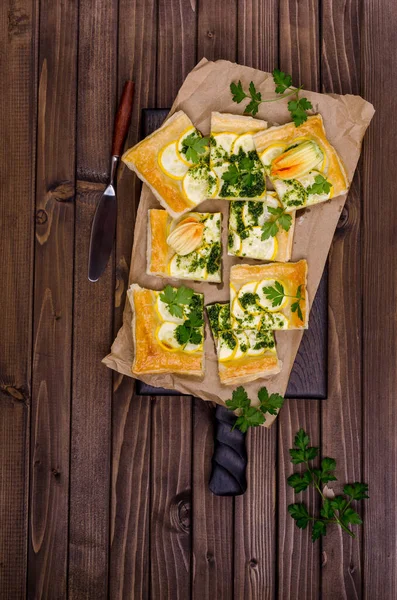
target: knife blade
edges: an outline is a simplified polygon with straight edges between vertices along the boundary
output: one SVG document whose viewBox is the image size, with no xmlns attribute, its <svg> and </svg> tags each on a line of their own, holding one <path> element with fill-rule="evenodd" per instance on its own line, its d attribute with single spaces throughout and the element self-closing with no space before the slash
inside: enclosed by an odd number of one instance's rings
<svg viewBox="0 0 397 600">
<path fill-rule="evenodd" d="M 111 156 L 110 174 L 108 184 L 97 206 L 92 225 L 89 252 L 88 279 L 92 282 L 96 282 L 100 277 L 104 271 L 111 253 L 115 237 L 117 218 L 117 203 L 116 188 L 115 184 L 117 169 L 124 142 L 131 120 L 134 85 L 133 81 L 127 81 L 124 86 L 122 95 L 115 120 Z"/>
</svg>

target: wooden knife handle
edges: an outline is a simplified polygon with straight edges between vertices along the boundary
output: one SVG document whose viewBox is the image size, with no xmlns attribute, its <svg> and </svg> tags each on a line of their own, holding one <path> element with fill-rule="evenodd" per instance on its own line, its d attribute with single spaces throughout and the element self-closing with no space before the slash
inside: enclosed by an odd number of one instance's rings
<svg viewBox="0 0 397 600">
<path fill-rule="evenodd" d="M 224 496 L 235 496 L 243 494 L 247 488 L 246 473 L 247 461 L 247 457 L 245 441 L 245 435 L 238 428 L 231 430 L 237 418 L 233 412 L 222 406 L 218 405 L 215 412 L 215 420 L 214 453 L 212 459 L 212 470 L 209 483 L 209 488 L 215 495 Z"/>
<path fill-rule="evenodd" d="M 129 80 L 125 83 L 115 120 L 112 147 L 112 156 L 120 156 L 122 152 L 124 140 L 128 131 L 131 119 L 134 90 L 134 82 Z"/>
</svg>

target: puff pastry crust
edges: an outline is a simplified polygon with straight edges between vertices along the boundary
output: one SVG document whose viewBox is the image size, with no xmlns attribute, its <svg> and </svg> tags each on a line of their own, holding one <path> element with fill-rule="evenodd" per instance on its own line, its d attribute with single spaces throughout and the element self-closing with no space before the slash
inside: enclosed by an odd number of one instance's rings
<svg viewBox="0 0 397 600">
<path fill-rule="evenodd" d="M 232 327 L 258 328 L 265 327 L 275 330 L 282 329 L 307 329 L 309 309 L 307 293 L 307 263 L 305 259 L 295 263 L 273 263 L 265 265 L 235 265 L 231 267 L 230 276 L 230 294 Z M 262 289 L 269 287 L 275 288 L 276 282 L 283 287 L 278 287 L 281 302 L 275 306 Z M 298 314 L 302 314 L 302 320 Z"/>
<path fill-rule="evenodd" d="M 147 273 L 164 277 L 174 277 L 180 279 L 186 279 L 211 282 L 221 282 L 221 229 L 222 213 L 188 213 L 179 219 L 172 219 L 165 210 L 151 208 L 148 212 L 148 222 Z M 202 242 L 197 248 L 185 255 L 179 255 L 167 242 L 168 236 L 177 229 L 179 224 L 184 226 L 185 222 L 194 219 L 203 228 L 202 235 Z M 190 236 L 189 229 L 184 235 Z M 192 222 L 194 228 L 196 223 Z"/>
<path fill-rule="evenodd" d="M 136 284 L 132 284 L 127 292 L 132 311 L 132 327 L 134 350 L 134 356 L 132 368 L 133 375 L 138 375 L 152 373 L 177 373 L 192 376 L 202 376 L 204 372 L 204 360 L 203 345 L 199 352 L 186 352 L 182 349 L 169 350 L 160 344 L 157 336 L 159 328 L 164 322 L 156 308 L 159 292 L 143 288 Z"/>
<path fill-rule="evenodd" d="M 218 179 L 217 190 L 214 197 L 223 199 L 250 198 L 255 199 L 263 197 L 266 191 L 265 171 L 256 152 L 253 136 L 267 127 L 267 122 L 247 116 L 236 115 L 227 113 L 211 112 L 211 134 L 210 165 L 211 169 L 216 175 Z M 223 179 L 224 172 L 236 165 L 240 173 L 236 181 L 229 183 Z M 249 159 L 252 164 L 250 171 L 252 180 L 249 186 L 245 184 L 244 171 L 244 160 Z"/>
<path fill-rule="evenodd" d="M 231 385 L 242 384 L 262 378 L 268 378 L 280 372 L 282 364 L 278 359 L 274 340 L 274 336 L 272 332 L 267 332 L 268 347 L 264 347 L 259 355 L 248 355 L 248 348 L 255 346 L 255 342 L 260 342 L 265 338 L 260 335 L 248 338 L 245 333 L 241 331 L 234 337 L 231 328 L 229 304 L 216 303 L 206 307 L 212 333 L 217 351 L 218 359 L 218 370 L 221 383 L 225 385 Z M 232 336 L 240 356 L 236 358 L 236 348 L 231 358 L 226 358 L 222 357 L 222 346 L 228 342 L 228 336 Z M 241 355 L 241 349 L 243 341 L 247 346 L 247 350 Z M 226 336 L 223 341 L 222 336 Z"/>
<path fill-rule="evenodd" d="M 269 167 L 268 160 L 277 160 L 277 151 L 275 156 L 271 150 L 280 145 L 280 153 L 284 152 L 281 146 L 289 147 L 307 140 L 311 140 L 316 143 L 325 156 L 323 162 L 313 170 L 313 174 L 322 174 L 332 185 L 331 193 L 324 196 L 309 195 L 307 201 L 297 208 L 324 201 L 331 197 L 335 197 L 348 192 L 349 183 L 344 166 L 336 151 L 327 138 L 323 122 L 322 116 L 319 114 L 308 117 L 307 121 L 298 127 L 293 123 L 272 127 L 255 135 L 254 139 L 255 147 L 265 166 Z M 307 176 L 302 178 L 302 184 L 306 189 L 313 183 L 314 177 Z M 275 179 L 270 176 L 274 184 Z"/>
<path fill-rule="evenodd" d="M 229 219 L 228 254 L 236 256 L 267 261 L 288 262 L 291 258 L 292 248 L 295 225 L 295 214 L 291 213 L 291 224 L 288 232 L 280 227 L 275 237 L 271 237 L 262 242 L 262 228 L 264 223 L 274 218 L 267 209 L 268 205 L 274 209 L 281 205 L 275 192 L 268 192 L 263 201 L 232 201 L 230 204 Z"/>
<path fill-rule="evenodd" d="M 138 177 L 148 185 L 160 203 L 173 217 L 177 217 L 193 208 L 197 204 L 189 199 L 184 191 L 182 178 L 173 178 L 169 176 L 160 168 L 159 157 L 166 146 L 178 140 L 184 133 L 194 129 L 193 123 L 182 110 L 173 115 L 157 130 L 135 146 L 125 152 L 122 159 L 125 164 L 138 175 Z M 189 165 L 185 164 L 185 173 L 189 170 Z M 180 165 L 183 173 L 183 160 Z"/>
</svg>

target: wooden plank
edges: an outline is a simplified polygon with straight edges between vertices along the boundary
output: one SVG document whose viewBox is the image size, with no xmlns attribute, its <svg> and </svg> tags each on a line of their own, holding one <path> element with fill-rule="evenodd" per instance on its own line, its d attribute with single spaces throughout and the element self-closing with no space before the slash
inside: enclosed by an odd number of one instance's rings
<svg viewBox="0 0 397 600">
<path fill-rule="evenodd" d="M 32 398 L 31 481 L 28 592 L 28 597 L 65 597 L 67 584 L 70 413 L 73 280 L 76 110 L 77 2 L 71 2 L 64 8 L 54 2 L 42 2 L 40 16 L 38 138 L 37 147 L 38 154 L 37 167 L 34 311 L 34 340 Z"/>
<path fill-rule="evenodd" d="M 237 40 L 237 52 L 238 62 L 242 64 L 266 71 L 271 71 L 277 66 L 274 61 L 278 53 L 278 4 L 273 0 L 237 0 L 238 5 L 237 20 L 238 33 Z"/>
<path fill-rule="evenodd" d="M 190 400 L 166 397 L 154 400 L 153 408 L 151 494 L 150 529 L 150 575 L 150 594 L 152 598 L 161 598 L 173 600 L 189 598 L 191 585 L 191 471 L 192 449 L 191 426 L 192 413 Z"/>
<path fill-rule="evenodd" d="M 21 0 L 17 3 L 2 2 L 0 7 L 2 74 L 1 80 L 2 108 L 0 117 L 1 141 L 0 236 L 1 259 L 0 272 L 2 284 L 0 323 L 2 334 L 0 342 L 0 587 L 0 597 L 6 600 L 24 597 L 26 588 L 27 537 L 29 471 L 29 433 L 30 425 L 33 271 L 34 189 L 36 155 L 35 148 L 37 103 L 36 90 L 38 25 L 36 11 L 36 3 L 32 0 Z"/>
<path fill-rule="evenodd" d="M 112 475 L 110 559 L 109 589 L 111 599 L 149 598 L 149 504 L 151 413 L 151 404 L 149 399 L 134 397 L 134 382 L 131 378 L 114 376 L 112 428 Z M 152 0 L 120 0 L 119 6 L 118 83 L 119 94 L 126 79 L 134 80 L 135 88 L 132 119 L 126 147 L 130 147 L 139 140 L 141 132 L 141 114 L 143 106 L 155 105 L 156 82 L 154 77 L 148 77 L 148 73 L 156 73 L 157 23 L 156 2 Z M 114 335 L 120 326 L 128 287 L 128 267 L 130 260 L 135 216 L 140 194 L 140 181 L 130 170 L 120 166 L 118 180 L 118 225 L 116 243 L 116 291 L 114 311 Z"/>
<path fill-rule="evenodd" d="M 280 415 L 279 432 L 279 443 L 278 554 L 278 598 L 282 599 L 286 597 L 295 598 L 316 599 L 320 596 L 319 544 L 313 546 L 307 531 L 303 532 L 298 530 L 293 520 L 287 512 L 287 505 L 294 501 L 293 489 L 287 488 L 286 478 L 291 472 L 288 457 L 288 450 L 295 435 L 300 427 L 308 427 L 313 443 L 320 443 L 320 421 L 319 402 L 315 400 L 307 402 L 300 400 L 296 402 L 290 400 L 283 408 Z M 313 0 L 282 0 L 280 7 L 279 38 L 282 42 L 279 48 L 280 68 L 292 75 L 294 83 L 304 85 L 310 89 L 319 90 L 319 60 L 319 4 Z"/>
<path fill-rule="evenodd" d="M 328 485 L 338 492 L 345 482 L 362 481 L 361 365 L 361 314 L 361 255 L 359 250 L 361 241 L 361 180 L 360 169 L 355 178 L 332 245 L 329 262 L 329 312 L 330 316 L 329 339 L 329 380 L 328 401 L 322 404 L 322 454 L 336 458 L 337 463 L 337 473 L 340 483 Z M 339 0 L 325 0 L 322 7 L 322 90 L 327 92 L 356 94 L 360 92 L 360 23 L 361 3 L 355 0 L 346 3 Z M 357 539 L 353 540 L 341 532 L 338 527 L 332 527 L 322 541 L 323 556 L 322 575 L 322 593 L 325 598 L 362 598 L 362 539 L 361 528 L 356 527 Z"/>
<path fill-rule="evenodd" d="M 92 285 L 87 279 L 88 249 L 91 224 L 95 209 L 104 188 L 102 183 L 108 174 L 113 123 L 116 106 L 116 85 L 115 70 L 117 51 L 117 3 L 104 0 L 90 0 L 80 5 L 79 16 L 78 95 L 78 124 L 77 164 L 78 182 L 76 202 L 76 229 L 74 289 L 73 388 L 71 454 L 69 598 L 106 598 L 108 589 L 109 533 L 110 514 L 111 422 L 112 374 L 100 361 L 107 352 L 112 340 L 112 322 L 114 267 L 112 257 L 100 281 Z M 92 44 L 93 32 L 99 43 Z"/>
<path fill-rule="evenodd" d="M 224 0 L 220 3 L 215 3 L 210 0 L 199 0 L 198 27 L 197 54 L 198 60 L 204 57 L 210 60 L 224 59 L 234 61 L 236 60 L 237 44 L 237 0 Z"/>
<path fill-rule="evenodd" d="M 287 406 L 284 406 L 278 418 L 279 427 L 278 488 L 278 494 L 277 498 L 279 527 L 278 534 L 278 598 L 292 600 L 315 600 L 319 599 L 321 544 L 311 542 L 311 532 L 309 527 L 305 530 L 298 529 L 294 521 L 287 512 L 288 505 L 297 502 L 305 502 L 310 512 L 316 512 L 319 508 L 318 498 L 319 494 L 312 489 L 297 495 L 292 488 L 287 485 L 287 477 L 299 469 L 291 464 L 288 450 L 293 447 L 293 441 L 296 433 L 301 427 L 309 434 L 312 446 L 320 446 L 319 415 L 319 402 L 289 400 Z"/>
<path fill-rule="evenodd" d="M 192 505 L 193 523 L 193 569 L 192 598 L 199 600 L 203 598 L 215 598 L 219 600 L 227 600 L 232 597 L 233 583 L 233 498 L 215 496 L 209 490 L 208 485 L 211 469 L 211 458 L 213 453 L 214 425 L 214 409 L 211 403 L 195 399 L 193 417 L 193 501 Z"/>
<path fill-rule="evenodd" d="M 364 481 L 369 482 L 370 498 L 364 508 L 364 540 L 363 589 L 365 598 L 395 598 L 397 594 L 397 573 L 395 557 L 397 526 L 394 509 L 397 490 L 397 444 L 396 388 L 397 384 L 397 325 L 395 315 L 397 284 L 395 274 L 397 270 L 395 193 L 393 177 L 395 172 L 394 147 L 397 130 L 397 124 L 393 116 L 394 100 L 397 90 L 394 55 L 397 8 L 395 3 L 385 3 L 381 6 L 372 0 L 367 0 L 361 8 L 363 16 L 362 61 L 362 95 L 378 109 L 368 131 L 364 146 L 362 270 L 363 278 L 363 385 Z"/>
</svg>

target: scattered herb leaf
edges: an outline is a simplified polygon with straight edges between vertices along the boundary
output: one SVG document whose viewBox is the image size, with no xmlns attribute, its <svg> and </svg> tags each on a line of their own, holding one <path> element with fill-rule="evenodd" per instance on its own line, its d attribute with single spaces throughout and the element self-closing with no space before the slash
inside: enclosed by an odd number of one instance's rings
<svg viewBox="0 0 397 600">
<path fill-rule="evenodd" d="M 274 393 L 270 395 L 266 387 L 262 387 L 258 393 L 258 397 L 260 404 L 257 406 L 251 406 L 251 402 L 244 387 L 240 386 L 233 391 L 231 400 L 226 401 L 226 405 L 230 410 L 237 411 L 238 417 L 232 429 L 238 427 L 244 433 L 251 427 L 262 425 L 266 421 L 265 412 L 273 415 L 277 414 L 277 410 L 283 406 L 284 399 L 280 394 Z"/>
<path fill-rule="evenodd" d="M 209 137 L 201 137 L 198 132 L 194 131 L 183 139 L 182 148 L 182 153 L 185 154 L 187 160 L 193 163 L 199 163 L 199 156 L 205 153 L 207 148 L 209 144 Z"/>
<path fill-rule="evenodd" d="M 324 485 L 328 482 L 336 479 L 334 472 L 336 465 L 335 459 L 327 457 L 322 459 L 320 469 L 311 467 L 308 462 L 315 459 L 319 453 L 319 448 L 309 446 L 310 442 L 309 437 L 304 430 L 300 429 L 295 437 L 294 443 L 295 447 L 290 450 L 292 464 L 305 464 L 307 468 L 303 473 L 294 473 L 288 477 L 287 482 L 294 489 L 295 493 L 303 492 L 310 486 L 314 487 L 320 494 L 322 501 L 320 516 L 309 515 L 305 504 L 301 503 L 292 504 L 288 506 L 288 511 L 298 527 L 304 529 L 312 521 L 312 542 L 325 535 L 328 524 L 337 524 L 352 537 L 356 537 L 349 526 L 363 524 L 360 516 L 351 506 L 352 501 L 368 498 L 368 484 L 362 483 L 346 484 L 343 489 L 345 496 L 339 495 L 331 499 L 324 496 Z"/>
<path fill-rule="evenodd" d="M 307 193 L 310 194 L 327 194 L 330 192 L 332 185 L 329 181 L 321 175 L 316 175 L 315 178 L 315 182 L 308 188 L 307 189 Z"/>
<path fill-rule="evenodd" d="M 268 206 L 267 211 L 276 218 L 265 222 L 262 228 L 262 235 L 261 239 L 264 240 L 268 239 L 270 237 L 275 237 L 278 232 L 280 227 L 288 232 L 291 226 L 292 222 L 292 218 L 290 214 L 286 214 L 285 208 L 279 207 L 276 208 Z"/>
<path fill-rule="evenodd" d="M 272 301 L 272 306 L 275 307 L 280 306 L 285 296 L 297 300 L 291 304 L 291 312 L 297 312 L 299 318 L 302 322 L 304 321 L 300 303 L 304 298 L 302 294 L 302 285 L 298 286 L 296 293 L 296 295 L 290 295 L 286 294 L 283 286 L 280 282 L 276 281 L 274 286 L 267 286 L 262 289 L 267 299 Z"/>
<path fill-rule="evenodd" d="M 194 292 L 191 288 L 189 288 L 182 286 L 176 289 L 169 285 L 168 284 L 160 295 L 160 299 L 166 304 L 171 315 L 179 318 L 183 318 L 184 314 L 183 306 L 189 305 L 192 300 Z"/>
</svg>

